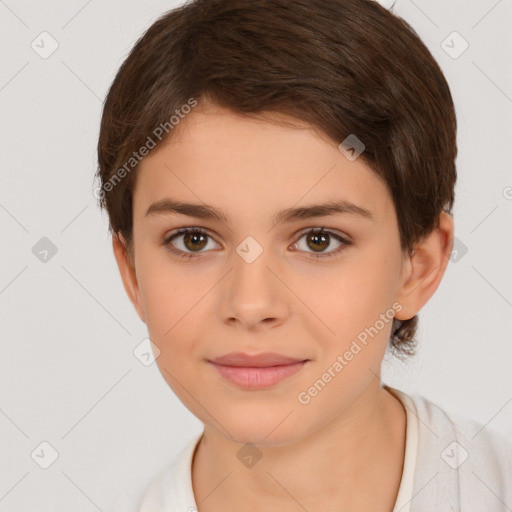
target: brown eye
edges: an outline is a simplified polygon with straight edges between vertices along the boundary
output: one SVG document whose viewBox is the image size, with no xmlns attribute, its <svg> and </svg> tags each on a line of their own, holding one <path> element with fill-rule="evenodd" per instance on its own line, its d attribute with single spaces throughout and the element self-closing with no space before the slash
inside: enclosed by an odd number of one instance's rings
<svg viewBox="0 0 512 512">
<path fill-rule="evenodd" d="M 307 253 L 312 257 L 316 259 L 333 256 L 340 253 L 353 243 L 350 240 L 346 239 L 337 233 L 323 228 L 317 229 L 318 230 L 313 229 L 303 233 L 300 238 L 299 241 L 294 244 L 294 248 L 298 249 Z M 331 246 L 333 241 L 337 243 L 332 250 L 326 250 Z M 305 239 L 305 244 L 300 243 L 302 239 Z M 301 247 L 303 244 L 305 248 Z"/>
<path fill-rule="evenodd" d="M 329 234 L 318 232 L 320 233 L 310 232 L 307 236 L 306 240 L 309 247 L 313 249 L 316 252 L 320 252 L 324 250 L 329 246 L 330 238 Z"/>
<path fill-rule="evenodd" d="M 189 232 L 184 235 L 183 239 L 185 247 L 191 251 L 200 250 L 206 246 L 207 242 L 207 236 L 201 233 L 197 232 Z"/>
<path fill-rule="evenodd" d="M 213 238 L 206 231 L 201 228 L 184 228 L 172 234 L 163 240 L 163 245 L 167 247 L 171 252 L 185 258 L 191 258 L 204 252 L 203 250 Z"/>
</svg>

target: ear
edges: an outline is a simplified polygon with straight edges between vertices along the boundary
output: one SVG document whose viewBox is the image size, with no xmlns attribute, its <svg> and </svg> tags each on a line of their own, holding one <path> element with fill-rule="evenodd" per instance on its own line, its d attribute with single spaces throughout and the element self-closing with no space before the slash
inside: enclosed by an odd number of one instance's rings
<svg viewBox="0 0 512 512">
<path fill-rule="evenodd" d="M 439 227 L 435 229 L 423 240 L 416 246 L 412 256 L 406 258 L 402 275 L 402 281 L 397 300 L 404 307 L 396 315 L 396 319 L 403 320 L 410 319 L 420 311 L 436 291 L 446 270 L 453 247 L 454 224 L 452 216 L 448 213 L 443 211 L 439 219 Z"/>
<path fill-rule="evenodd" d="M 134 264 L 130 260 L 126 247 L 126 243 L 121 234 L 114 233 L 112 238 L 113 250 L 122 279 L 124 288 L 129 298 L 141 319 L 145 324 L 145 316 L 143 308 Z"/>
</svg>

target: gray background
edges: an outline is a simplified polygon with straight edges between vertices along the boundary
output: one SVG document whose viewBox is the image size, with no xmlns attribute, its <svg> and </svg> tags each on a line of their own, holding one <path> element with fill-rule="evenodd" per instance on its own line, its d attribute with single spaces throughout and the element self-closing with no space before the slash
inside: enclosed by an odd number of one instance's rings
<svg viewBox="0 0 512 512">
<path fill-rule="evenodd" d="M 152 477 L 202 430 L 202 424 L 178 401 L 154 365 L 146 366 L 132 353 L 148 334 L 125 294 L 112 252 L 106 217 L 101 215 L 93 195 L 97 140 L 103 98 L 119 67 L 139 35 L 160 15 L 180 3 L 171 1 L 99 0 L 38 1 L 0 0 L 0 43 L 3 55 L 0 70 L 1 161 L 0 220 L 2 243 L 0 273 L 0 510 L 4 512 L 26 511 L 133 511 Z M 384 363 L 383 381 L 406 392 L 422 394 L 451 412 L 469 416 L 512 438 L 512 280 L 511 263 L 512 177 L 511 169 L 512 59 L 512 0 L 398 0 L 394 10 L 413 26 L 439 62 L 452 89 L 458 115 L 459 173 L 454 214 L 457 251 L 435 296 L 420 313 L 419 356 L 405 364 L 387 357 Z M 44 245 L 46 236 L 58 250 L 42 261 Z M 56 51 L 45 59 L 39 53 L 51 49 L 52 39 L 59 43 Z M 462 46 L 454 31 L 467 41 L 470 47 L 455 59 Z M 53 448 L 59 456 L 46 470 L 40 466 L 51 462 Z"/>
</svg>

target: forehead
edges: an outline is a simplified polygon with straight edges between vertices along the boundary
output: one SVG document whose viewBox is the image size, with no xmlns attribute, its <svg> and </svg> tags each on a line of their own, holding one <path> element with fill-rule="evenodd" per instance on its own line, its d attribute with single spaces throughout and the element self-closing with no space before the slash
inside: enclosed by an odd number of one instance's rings
<svg viewBox="0 0 512 512">
<path fill-rule="evenodd" d="M 263 118 L 248 117 L 217 106 L 208 106 L 195 109 L 181 120 L 170 138 L 163 141 L 139 163 L 136 187 L 134 191 L 134 215 L 142 218 L 150 205 L 167 197 L 182 201 L 218 205 L 228 216 L 253 215 L 274 215 L 276 211 L 294 206 L 344 200 L 354 203 L 374 213 L 375 217 L 383 220 L 391 215 L 392 203 L 385 184 L 360 158 L 350 162 L 339 150 L 338 144 L 308 124 L 281 114 L 267 112 Z"/>
</svg>

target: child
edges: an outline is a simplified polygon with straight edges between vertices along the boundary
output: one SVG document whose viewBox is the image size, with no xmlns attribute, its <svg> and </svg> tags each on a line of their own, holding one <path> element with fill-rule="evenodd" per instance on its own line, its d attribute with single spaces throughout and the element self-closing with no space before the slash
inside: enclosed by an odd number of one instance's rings
<svg viewBox="0 0 512 512">
<path fill-rule="evenodd" d="M 161 16 L 137 43 L 118 72 L 104 105 L 98 149 L 101 206 L 108 211 L 115 255 L 126 292 L 148 330 L 160 372 L 184 405 L 204 423 L 204 430 L 152 482 L 140 504 L 140 512 L 297 511 L 405 512 L 444 511 L 484 512 L 512 510 L 512 443 L 496 432 L 469 419 L 451 415 L 421 396 L 410 396 L 381 382 L 380 365 L 388 347 L 400 357 L 414 355 L 417 315 L 438 288 L 452 252 L 456 143 L 456 119 L 449 87 L 436 61 L 408 23 L 371 0 L 194 0 Z"/>
</svg>

